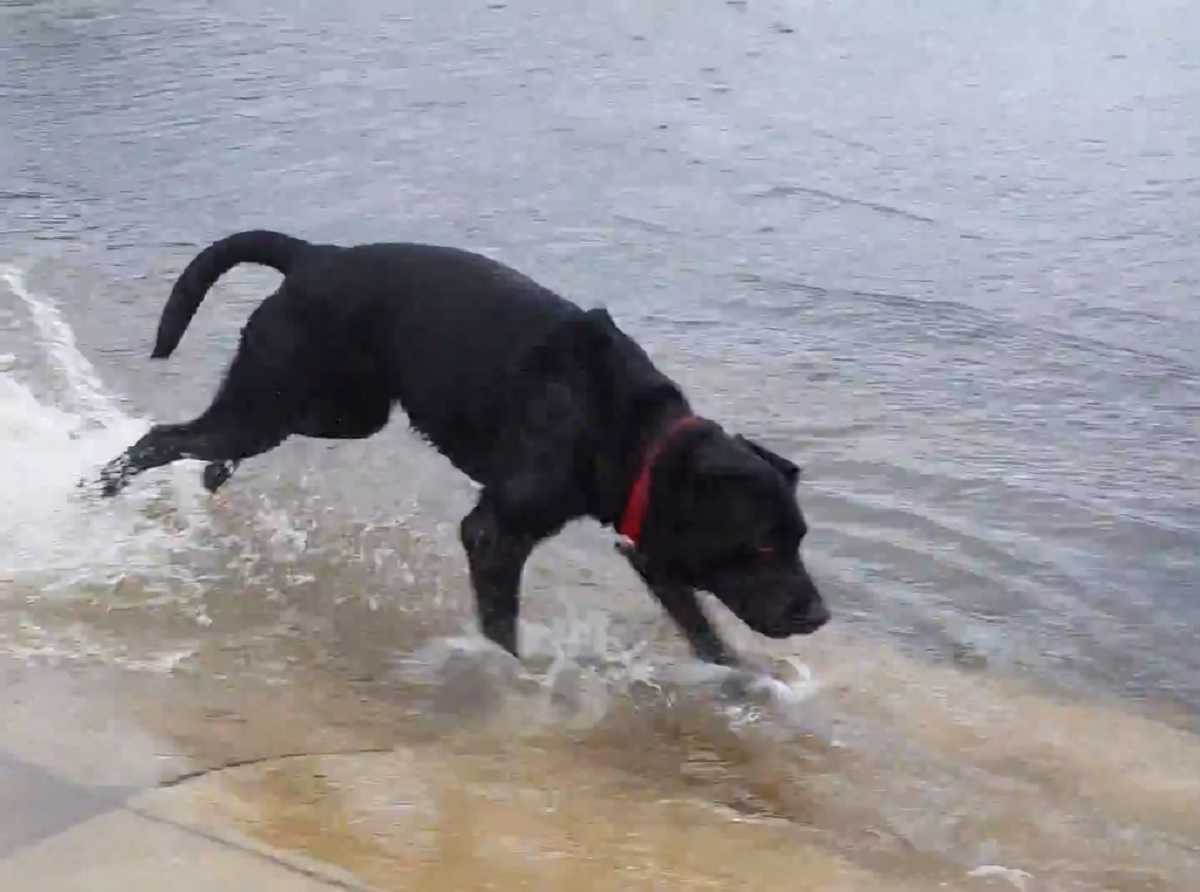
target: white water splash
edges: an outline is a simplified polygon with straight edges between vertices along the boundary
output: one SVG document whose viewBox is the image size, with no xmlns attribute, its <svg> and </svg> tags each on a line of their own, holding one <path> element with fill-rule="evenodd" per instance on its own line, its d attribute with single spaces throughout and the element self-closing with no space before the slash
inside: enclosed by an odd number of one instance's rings
<svg viewBox="0 0 1200 892">
<path fill-rule="evenodd" d="M 52 301 L 35 296 L 28 288 L 23 271 L 15 265 L 3 264 L 0 268 L 0 279 L 27 310 L 39 334 L 40 346 L 61 378 L 66 392 L 77 404 L 81 416 L 86 420 L 101 424 L 131 420 L 119 408 L 115 400 L 105 391 L 94 368 L 79 350 L 74 333 Z"/>
<path fill-rule="evenodd" d="M 41 357 L 54 372 L 54 391 L 61 394 L 61 406 L 41 402 L 27 382 L 18 379 L 16 365 L 0 371 L 0 490 L 5 500 L 0 514 L 0 598 L 6 588 L 44 597 L 68 593 L 79 584 L 112 583 L 131 573 L 150 576 L 171 574 L 170 555 L 187 544 L 187 529 L 173 529 L 146 516 L 147 493 L 102 503 L 78 489 L 79 480 L 94 478 L 100 466 L 123 450 L 148 428 L 148 422 L 122 412 L 117 399 L 105 389 L 96 371 L 79 350 L 74 333 L 52 300 L 31 291 L 23 271 L 13 264 L 0 264 L 0 295 L 8 291 L 33 324 Z M 177 518 L 196 513 L 200 490 L 193 468 L 190 476 L 173 469 L 167 473 L 175 485 L 159 490 L 157 498 L 172 497 Z"/>
<path fill-rule="evenodd" d="M 995 865 L 982 865 L 967 872 L 967 878 L 998 878 L 1010 883 L 1021 892 L 1027 892 L 1029 883 L 1033 878 L 1031 874 L 1024 870 Z"/>
<path fill-rule="evenodd" d="M 692 661 L 671 667 L 662 674 L 663 680 L 678 686 L 723 692 L 737 699 L 773 704 L 786 707 L 801 705 L 820 692 L 822 686 L 814 677 L 809 667 L 794 657 L 782 661 L 786 671 L 768 673 L 746 669 L 725 667 L 697 661 Z"/>
<path fill-rule="evenodd" d="M 668 700 L 707 704 L 736 728 L 766 720 L 778 723 L 780 728 L 792 727 L 822 687 L 806 664 L 788 658 L 770 672 L 724 667 L 693 660 L 661 663 L 652 658 L 649 640 L 639 640 L 631 646 L 616 633 L 609 615 L 599 611 L 571 611 L 546 623 L 520 621 L 523 658 L 519 661 L 465 625 L 459 635 L 431 639 L 416 652 L 396 662 L 406 680 L 440 689 L 447 699 L 475 703 L 484 698 L 494 706 L 503 699 L 518 703 L 523 722 L 530 728 L 547 724 L 578 729 L 594 726 L 610 711 L 615 699 L 626 697 L 638 689 L 650 689 Z"/>
<path fill-rule="evenodd" d="M 20 618 L 16 624 L 15 634 L 11 634 L 3 641 L 3 651 L 6 656 L 30 664 L 55 667 L 98 661 L 118 662 L 124 669 L 158 675 L 171 674 L 188 663 L 199 650 L 199 644 L 195 641 L 161 650 L 148 651 L 130 646 L 115 636 L 101 636 L 95 629 L 76 623 L 63 628 L 49 629 L 27 618 Z"/>
</svg>

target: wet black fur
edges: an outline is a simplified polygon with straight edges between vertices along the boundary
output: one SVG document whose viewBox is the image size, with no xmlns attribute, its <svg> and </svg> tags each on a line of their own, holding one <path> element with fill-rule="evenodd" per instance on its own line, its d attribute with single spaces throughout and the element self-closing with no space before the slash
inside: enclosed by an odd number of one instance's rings
<svg viewBox="0 0 1200 892">
<path fill-rule="evenodd" d="M 215 492 L 241 461 L 272 449 L 288 437 L 367 438 L 382 429 L 398 404 L 416 430 L 482 488 L 477 505 L 460 523 L 482 630 L 487 637 L 516 655 L 519 587 L 524 564 L 534 547 L 573 520 L 586 517 L 615 526 L 646 450 L 672 420 L 691 411 L 684 394 L 601 309 L 586 311 L 495 260 L 462 250 L 418 244 L 316 245 L 276 232 L 237 233 L 206 248 L 189 264 L 174 287 L 160 321 L 153 358 L 166 358 L 173 352 L 206 293 L 218 278 L 238 263 L 264 263 L 285 275 L 280 287 L 252 312 L 213 404 L 192 422 L 157 425 L 101 472 L 103 494 L 113 496 L 136 474 L 184 458 L 205 460 L 204 484 Z M 799 472 L 793 462 L 707 421 L 674 436 L 656 463 L 640 547 L 623 551 L 703 660 L 737 662 L 702 612 L 694 590 L 709 590 L 754 630 L 775 638 L 813 632 L 829 615 L 798 554 L 806 527 L 794 494 Z"/>
</svg>

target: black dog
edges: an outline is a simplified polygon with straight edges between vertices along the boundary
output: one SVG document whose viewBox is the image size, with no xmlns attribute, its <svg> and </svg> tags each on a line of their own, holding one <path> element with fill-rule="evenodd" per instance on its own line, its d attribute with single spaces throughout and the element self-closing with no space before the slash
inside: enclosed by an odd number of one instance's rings
<svg viewBox="0 0 1200 892">
<path fill-rule="evenodd" d="M 322 438 L 366 438 L 381 430 L 398 402 L 416 430 L 483 488 L 477 505 L 460 524 L 483 634 L 516 656 L 518 603 L 523 566 L 534 547 L 573 520 L 589 516 L 623 534 L 622 551 L 703 660 L 733 665 L 738 659 L 714 631 L 696 599 L 695 589 L 712 592 L 750 628 L 773 639 L 811 633 L 826 623 L 830 614 L 798 555 L 807 528 L 796 500 L 797 465 L 757 444 L 693 415 L 683 393 L 603 309 L 584 310 L 501 263 L 467 251 L 419 244 L 317 245 L 271 231 L 237 233 L 206 248 L 188 265 L 171 292 L 159 325 L 152 358 L 169 357 L 212 284 L 237 263 L 260 263 L 285 274 L 283 284 L 254 310 L 242 331 L 237 351 L 211 406 L 194 421 L 156 426 L 101 472 L 103 493 L 112 497 L 137 473 L 185 458 L 205 460 L 204 485 L 215 492 L 241 461 L 272 449 L 293 434 Z"/>
</svg>

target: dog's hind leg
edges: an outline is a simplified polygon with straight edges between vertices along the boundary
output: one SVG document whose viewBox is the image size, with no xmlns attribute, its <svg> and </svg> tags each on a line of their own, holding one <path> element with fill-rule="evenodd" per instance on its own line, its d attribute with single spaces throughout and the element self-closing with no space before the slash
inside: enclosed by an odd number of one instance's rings
<svg viewBox="0 0 1200 892">
<path fill-rule="evenodd" d="M 240 464 L 240 460 L 213 461 L 206 465 L 202 473 L 202 481 L 205 489 L 210 493 L 214 493 L 230 479 Z"/>
<path fill-rule="evenodd" d="M 369 438 L 384 429 L 390 419 L 391 403 L 386 397 L 349 393 L 333 398 L 327 396 L 312 403 L 294 425 L 292 433 L 312 438 L 344 440 Z M 224 460 L 207 463 L 202 474 L 203 485 L 208 492 L 214 493 L 229 480 L 241 464 L 241 460 Z"/>
<path fill-rule="evenodd" d="M 115 460 L 108 463 L 100 473 L 102 495 L 109 497 L 116 495 L 138 474 L 183 459 L 199 459 L 222 468 L 270 450 L 281 443 L 289 435 L 284 429 L 253 426 L 211 427 L 206 417 L 202 416 L 194 421 L 181 424 L 156 425 Z M 205 484 L 209 482 L 206 467 Z"/>
<path fill-rule="evenodd" d="M 390 419 L 391 405 L 387 397 L 347 395 L 340 399 L 325 397 L 311 404 L 293 426 L 292 433 L 312 438 L 346 440 L 369 438 L 384 429 Z M 205 467 L 202 475 L 203 485 L 208 492 L 214 493 L 230 479 L 241 463 L 240 459 L 210 461 Z"/>
<path fill-rule="evenodd" d="M 205 487 L 213 491 L 227 480 L 238 463 L 276 447 L 295 431 L 295 423 L 309 394 L 307 371 L 311 366 L 305 351 L 303 332 L 288 320 L 257 315 L 270 305 L 265 301 L 245 328 L 238 349 L 209 408 L 197 418 L 186 423 L 157 425 L 101 470 L 101 493 L 108 498 L 116 494 L 137 474 L 183 459 L 197 459 L 208 463 L 204 473 Z"/>
</svg>

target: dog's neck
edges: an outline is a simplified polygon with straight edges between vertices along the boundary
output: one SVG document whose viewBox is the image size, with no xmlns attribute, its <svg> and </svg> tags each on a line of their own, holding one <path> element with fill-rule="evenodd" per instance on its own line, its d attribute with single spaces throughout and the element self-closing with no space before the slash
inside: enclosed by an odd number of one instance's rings
<svg viewBox="0 0 1200 892">
<path fill-rule="evenodd" d="M 593 488 L 596 498 L 594 515 L 599 521 L 617 529 L 629 507 L 630 499 L 644 473 L 648 477 L 651 469 L 646 466 L 657 458 L 664 439 L 670 439 L 673 430 L 682 420 L 695 417 L 685 397 L 676 389 L 660 394 L 657 400 L 643 402 L 637 409 L 632 408 L 627 417 L 638 419 L 628 427 L 632 435 L 611 441 L 597 458 Z M 647 504 L 640 509 L 643 513 L 649 508 L 647 491 Z"/>
<path fill-rule="evenodd" d="M 669 448 L 673 439 L 684 430 L 705 425 L 704 420 L 690 413 L 678 416 L 668 422 L 644 451 L 640 467 L 629 490 L 625 506 L 616 527 L 617 532 L 632 549 L 639 550 L 643 522 L 649 509 L 651 479 L 657 462 L 663 451 Z"/>
</svg>

